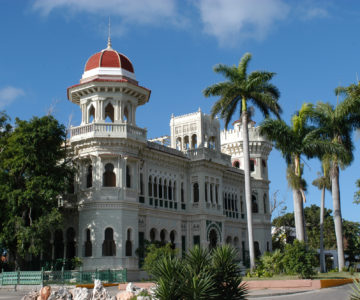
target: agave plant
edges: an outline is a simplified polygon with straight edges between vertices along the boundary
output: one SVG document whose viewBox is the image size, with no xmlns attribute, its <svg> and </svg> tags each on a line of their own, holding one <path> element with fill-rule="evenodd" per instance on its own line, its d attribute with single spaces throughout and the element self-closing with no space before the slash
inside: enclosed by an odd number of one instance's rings
<svg viewBox="0 0 360 300">
<path fill-rule="evenodd" d="M 358 279 L 354 279 L 353 282 L 353 287 L 352 285 L 353 292 L 350 296 L 350 300 L 360 300 L 360 276 Z"/>
</svg>

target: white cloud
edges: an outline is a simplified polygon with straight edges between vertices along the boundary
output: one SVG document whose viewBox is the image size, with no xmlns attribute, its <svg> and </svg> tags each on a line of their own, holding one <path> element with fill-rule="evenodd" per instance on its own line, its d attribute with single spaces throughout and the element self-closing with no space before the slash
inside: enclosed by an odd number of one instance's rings
<svg viewBox="0 0 360 300">
<path fill-rule="evenodd" d="M 287 17 L 290 9 L 282 0 L 200 0 L 199 6 L 201 19 L 204 25 L 205 32 L 216 37 L 221 44 L 233 44 L 237 41 L 251 38 L 261 40 L 268 34 L 274 23 Z"/>
<path fill-rule="evenodd" d="M 123 22 L 128 23 L 148 24 L 157 23 L 164 19 L 172 20 L 175 15 L 176 8 L 175 7 L 175 0 L 103 0 L 105 1 L 93 0 L 35 0 L 33 7 L 35 10 L 39 10 L 43 15 L 48 15 L 54 10 L 60 8 L 66 8 L 72 12 L 98 14 L 109 16 L 117 16 L 121 17 Z"/>
<path fill-rule="evenodd" d="M 0 108 L 2 108 L 9 105 L 19 97 L 23 96 L 26 94 L 25 93 L 22 89 L 13 87 L 14 86 L 8 86 L 1 89 L 0 90 Z"/>
</svg>

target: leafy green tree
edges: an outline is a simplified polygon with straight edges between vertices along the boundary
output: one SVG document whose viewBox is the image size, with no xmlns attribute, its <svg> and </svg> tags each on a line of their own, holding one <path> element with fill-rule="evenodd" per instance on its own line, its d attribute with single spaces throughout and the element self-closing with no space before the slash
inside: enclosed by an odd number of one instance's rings
<svg viewBox="0 0 360 300">
<path fill-rule="evenodd" d="M 253 235 L 252 214 L 250 168 L 249 142 L 248 131 L 248 123 L 249 117 L 248 102 L 250 102 L 261 111 L 263 115 L 267 117 L 271 111 L 279 118 L 282 111 L 277 101 L 280 95 L 279 90 L 269 81 L 274 77 L 275 73 L 263 71 L 257 71 L 247 74 L 248 65 L 251 58 L 251 53 L 246 53 L 241 59 L 238 66 L 229 66 L 221 64 L 214 67 L 215 72 L 224 75 L 227 80 L 208 87 L 203 91 L 205 97 L 216 96 L 221 98 L 213 104 L 211 112 L 212 118 L 219 114 L 222 119 L 224 119 L 226 128 L 235 114 L 241 118 L 243 133 L 244 172 L 245 174 L 245 194 L 247 217 L 248 236 L 249 242 L 250 268 L 255 269 L 255 256 Z"/>
<path fill-rule="evenodd" d="M 0 233 L 0 241 L 9 251 L 14 258 L 17 267 L 22 265 L 23 259 L 26 254 L 39 255 L 45 249 L 48 236 L 47 235 L 50 228 L 56 228 L 61 223 L 62 217 L 58 205 L 59 197 L 67 191 L 69 184 L 69 179 L 72 178 L 73 170 L 69 164 L 65 145 L 66 135 L 65 127 L 51 116 L 39 118 L 35 117 L 29 121 L 16 120 L 15 129 L 8 133 L 5 142 L 2 138 L 3 147 L 0 156 L 0 190 L 1 218 L 2 229 Z"/>
<path fill-rule="evenodd" d="M 302 176 L 301 155 L 312 157 L 320 152 L 325 152 L 327 146 L 322 141 L 316 140 L 313 134 L 314 128 L 308 125 L 308 111 L 312 108 L 311 104 L 304 103 L 299 111 L 292 117 L 291 126 L 287 125 L 284 121 L 280 120 L 266 119 L 260 126 L 260 133 L 266 136 L 275 143 L 275 148 L 280 150 L 288 165 L 287 174 L 288 182 L 293 191 L 294 210 L 295 216 L 296 238 L 301 241 L 305 241 L 305 227 L 303 215 L 303 204 L 306 200 L 305 195 L 306 183 Z"/>
<path fill-rule="evenodd" d="M 174 257 L 176 255 L 177 251 L 173 249 L 172 248 L 170 243 L 163 245 L 159 242 L 160 243 L 148 243 L 145 250 L 145 257 L 143 269 L 150 273 L 151 275 L 153 268 L 157 265 L 159 260 L 166 256 Z"/>
<path fill-rule="evenodd" d="M 314 250 L 308 249 L 305 243 L 296 239 L 292 245 L 288 244 L 286 245 L 282 262 L 285 270 L 285 273 L 289 275 L 298 275 L 302 278 L 310 278 L 316 274 L 314 267 L 316 263 L 316 253 Z"/>
<path fill-rule="evenodd" d="M 356 259 L 360 254 L 360 223 L 358 222 L 353 222 L 344 220 L 343 223 L 343 229 L 345 244 L 345 254 L 347 254 L 347 260 L 349 261 L 350 265 L 353 265 L 360 260 Z"/>
<path fill-rule="evenodd" d="M 356 185 L 358 189 L 359 187 L 359 189 L 356 193 L 355 191 L 354 199 L 354 203 L 359 204 L 360 204 L 360 179 L 356 181 Z"/>
<path fill-rule="evenodd" d="M 320 214 L 320 272 L 322 273 L 326 272 L 325 256 L 324 251 L 324 234 L 323 236 L 324 228 L 324 222 L 325 200 L 325 190 L 331 190 L 331 183 L 329 173 L 330 162 L 328 157 L 323 157 L 321 161 L 322 161 L 322 174 L 319 174 L 319 177 L 313 181 L 313 185 L 317 187 L 322 191 L 321 197 Z"/>
<path fill-rule="evenodd" d="M 311 115 L 312 119 L 317 126 L 319 135 L 324 139 L 343 147 L 346 151 L 342 153 L 334 154 L 331 157 L 330 173 L 331 181 L 333 205 L 333 213 L 336 233 L 339 270 L 343 269 L 345 265 L 344 256 L 343 233 L 341 212 L 340 191 L 339 181 L 340 169 L 350 165 L 353 160 L 353 150 L 352 133 L 354 129 L 360 127 L 360 86 L 353 84 L 346 88 L 340 87 L 334 91 L 337 96 L 341 95 L 345 97 L 343 101 L 334 106 L 328 103 L 318 102 L 313 110 Z"/>
</svg>

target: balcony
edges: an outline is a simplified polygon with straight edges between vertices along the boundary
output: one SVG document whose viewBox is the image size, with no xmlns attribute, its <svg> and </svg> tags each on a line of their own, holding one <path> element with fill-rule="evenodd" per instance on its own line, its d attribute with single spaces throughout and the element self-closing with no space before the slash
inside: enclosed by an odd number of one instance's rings
<svg viewBox="0 0 360 300">
<path fill-rule="evenodd" d="M 147 133 L 146 129 L 144 129 L 125 123 L 118 123 L 120 124 L 112 123 L 92 123 L 75 127 L 71 127 L 70 133 L 71 135 L 70 141 L 75 142 L 80 140 L 92 138 L 127 138 L 144 142 L 146 141 Z"/>
<path fill-rule="evenodd" d="M 212 149 L 204 148 L 200 148 L 196 149 L 191 149 L 186 152 L 187 156 L 192 160 L 207 160 L 217 162 L 221 164 L 230 165 L 231 165 L 231 156 L 228 155 Z"/>
</svg>

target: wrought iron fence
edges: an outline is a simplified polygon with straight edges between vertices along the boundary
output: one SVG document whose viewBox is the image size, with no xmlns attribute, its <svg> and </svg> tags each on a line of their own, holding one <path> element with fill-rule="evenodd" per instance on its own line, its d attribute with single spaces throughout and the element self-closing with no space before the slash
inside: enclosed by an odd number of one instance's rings
<svg viewBox="0 0 360 300">
<path fill-rule="evenodd" d="M 93 283 L 95 279 L 98 279 L 105 283 L 118 283 L 127 281 L 127 272 L 126 268 L 121 270 L 107 270 L 85 271 L 81 270 L 77 271 L 73 270 L 49 271 L 26 271 L 4 272 L 0 273 L 0 285 L 33 285 L 56 284 L 82 284 Z"/>
</svg>

